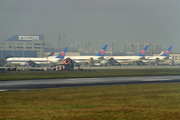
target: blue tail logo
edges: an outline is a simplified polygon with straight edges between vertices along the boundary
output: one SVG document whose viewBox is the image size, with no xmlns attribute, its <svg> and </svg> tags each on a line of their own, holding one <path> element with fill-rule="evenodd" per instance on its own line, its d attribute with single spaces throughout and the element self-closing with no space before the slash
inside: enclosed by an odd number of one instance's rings
<svg viewBox="0 0 180 120">
<path fill-rule="evenodd" d="M 65 54 L 65 53 L 63 50 L 61 53 L 60 53 L 63 58 Z"/>
<path fill-rule="evenodd" d="M 160 56 L 169 56 L 170 52 L 171 52 L 172 46 L 171 46 Z"/>
<path fill-rule="evenodd" d="M 107 46 L 107 44 L 105 44 L 102 48 L 96 55 L 97 56 L 104 56 Z"/>
<path fill-rule="evenodd" d="M 143 56 L 144 57 L 147 51 L 148 47 L 148 45 L 146 45 L 139 53 L 137 56 Z"/>
<path fill-rule="evenodd" d="M 103 54 L 104 56 L 105 50 L 101 49 L 103 50 L 100 50 L 102 56 Z"/>
<path fill-rule="evenodd" d="M 145 55 L 146 51 L 144 50 L 141 51 L 142 55 Z"/>
<path fill-rule="evenodd" d="M 64 59 L 66 52 L 68 48 L 69 47 L 65 47 L 60 53 L 60 54 L 57 55 L 56 58 Z"/>
<path fill-rule="evenodd" d="M 166 55 L 169 55 L 170 53 L 171 52 L 167 50 L 165 51 Z"/>
</svg>

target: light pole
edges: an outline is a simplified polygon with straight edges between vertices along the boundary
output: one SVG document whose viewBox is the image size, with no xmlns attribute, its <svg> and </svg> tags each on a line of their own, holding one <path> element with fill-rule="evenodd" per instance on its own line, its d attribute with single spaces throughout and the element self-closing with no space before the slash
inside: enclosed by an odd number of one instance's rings
<svg viewBox="0 0 180 120">
<path fill-rule="evenodd" d="M 114 44 L 112 42 L 112 56 L 113 54 L 113 46 Z"/>
<path fill-rule="evenodd" d="M 90 45 L 91 43 L 89 41 L 89 54 L 90 52 Z"/>
</svg>

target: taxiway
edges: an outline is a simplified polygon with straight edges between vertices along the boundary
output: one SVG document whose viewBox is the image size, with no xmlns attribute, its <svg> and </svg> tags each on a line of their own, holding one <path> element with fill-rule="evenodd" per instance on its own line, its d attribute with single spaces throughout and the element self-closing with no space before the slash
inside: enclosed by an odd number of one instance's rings
<svg viewBox="0 0 180 120">
<path fill-rule="evenodd" d="M 55 88 L 74 87 L 94 86 L 111 85 L 119 85 L 136 84 L 140 84 L 159 83 L 165 83 L 180 82 L 180 75 L 176 76 L 147 76 L 129 77 L 109 77 L 91 78 L 79 78 L 61 79 L 48 79 L 30 80 L 20 80 L 4 81 L 0 81 L 0 91 L 20 90 L 38 89 Z"/>
</svg>

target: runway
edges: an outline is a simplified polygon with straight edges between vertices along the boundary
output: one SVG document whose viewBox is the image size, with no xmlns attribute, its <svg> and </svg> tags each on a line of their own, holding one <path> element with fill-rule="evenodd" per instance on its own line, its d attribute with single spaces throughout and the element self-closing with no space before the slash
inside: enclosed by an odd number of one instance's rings
<svg viewBox="0 0 180 120">
<path fill-rule="evenodd" d="M 30 80 L 22 80 L 4 81 L 0 81 L 0 91 L 4 91 L 19 90 L 24 90 L 39 89 L 56 88 L 75 87 L 94 86 L 114 85 L 121 85 L 136 84 L 140 84 L 159 83 L 167 83 L 180 82 L 180 75 L 176 76 L 147 76 L 129 77 L 109 77 L 91 78 L 83 78 L 57 79 L 48 79 Z"/>
</svg>

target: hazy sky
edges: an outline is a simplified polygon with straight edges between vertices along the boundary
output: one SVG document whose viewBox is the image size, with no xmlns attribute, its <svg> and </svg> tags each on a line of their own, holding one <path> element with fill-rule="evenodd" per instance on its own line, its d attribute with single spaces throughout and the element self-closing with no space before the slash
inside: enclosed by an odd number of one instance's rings
<svg viewBox="0 0 180 120">
<path fill-rule="evenodd" d="M 119 49 L 123 49 L 124 44 L 129 42 L 134 43 L 152 43 L 161 44 L 163 49 L 166 49 L 169 45 L 173 45 L 172 51 L 180 52 L 180 0 L 0 0 L 0 40 L 3 41 L 9 38 L 14 35 L 44 35 L 45 42 L 51 42 L 53 47 L 58 47 L 58 37 L 59 33 L 68 35 L 60 38 L 65 41 L 66 47 L 70 43 L 82 43 L 83 47 L 87 43 L 91 42 L 91 45 L 97 47 L 102 47 L 105 43 L 109 44 L 109 49 L 112 43 L 114 44 L 114 48 Z"/>
</svg>

